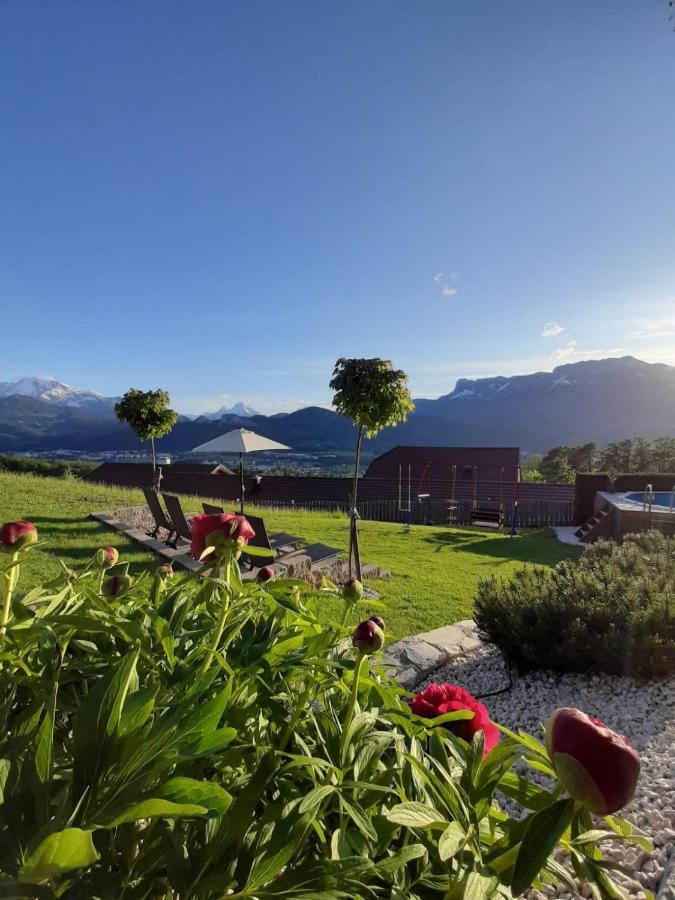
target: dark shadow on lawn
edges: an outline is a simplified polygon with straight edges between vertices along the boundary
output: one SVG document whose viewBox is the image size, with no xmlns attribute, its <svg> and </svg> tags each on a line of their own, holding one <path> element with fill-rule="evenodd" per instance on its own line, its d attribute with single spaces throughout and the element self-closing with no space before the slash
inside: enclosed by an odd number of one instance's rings
<svg viewBox="0 0 675 900">
<path fill-rule="evenodd" d="M 445 548 L 455 548 L 465 552 L 500 559 L 543 564 L 557 562 L 560 558 L 555 551 L 559 548 L 554 536 L 550 535 L 550 544 L 540 544 L 533 546 L 531 542 L 523 539 L 525 536 L 510 539 L 505 535 L 498 538 L 488 533 L 484 537 L 475 533 L 467 534 L 445 531 L 436 531 L 421 539 L 437 546 L 437 552 Z M 566 558 L 574 559 L 576 555 L 572 551 Z M 546 535 L 539 534 L 539 539 L 544 542 Z"/>
</svg>

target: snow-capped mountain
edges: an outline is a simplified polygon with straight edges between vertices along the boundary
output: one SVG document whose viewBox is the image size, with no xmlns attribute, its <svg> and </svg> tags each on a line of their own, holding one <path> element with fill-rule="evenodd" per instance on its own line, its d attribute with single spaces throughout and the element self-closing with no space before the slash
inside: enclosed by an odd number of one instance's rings
<svg viewBox="0 0 675 900">
<path fill-rule="evenodd" d="M 235 415 L 244 418 L 249 418 L 260 414 L 254 409 L 243 402 L 236 402 L 233 406 L 229 407 L 224 406 L 213 412 L 205 413 L 202 417 L 212 421 L 221 419 L 224 415 Z"/>
<path fill-rule="evenodd" d="M 96 392 L 70 386 L 51 377 L 25 377 L 13 382 L 0 382 L 0 397 L 21 396 L 43 401 L 58 406 L 62 406 L 80 410 L 97 418 L 108 418 L 113 415 L 113 406 L 118 398 L 112 398 L 106 397 Z"/>
</svg>

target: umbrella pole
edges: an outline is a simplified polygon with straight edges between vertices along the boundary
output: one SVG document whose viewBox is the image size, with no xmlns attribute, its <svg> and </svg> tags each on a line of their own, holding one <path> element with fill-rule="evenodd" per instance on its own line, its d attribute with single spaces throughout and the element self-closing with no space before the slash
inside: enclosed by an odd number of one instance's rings
<svg viewBox="0 0 675 900">
<path fill-rule="evenodd" d="M 244 473 L 243 452 L 240 452 L 240 479 L 241 483 L 240 506 L 240 514 L 244 515 Z"/>
</svg>

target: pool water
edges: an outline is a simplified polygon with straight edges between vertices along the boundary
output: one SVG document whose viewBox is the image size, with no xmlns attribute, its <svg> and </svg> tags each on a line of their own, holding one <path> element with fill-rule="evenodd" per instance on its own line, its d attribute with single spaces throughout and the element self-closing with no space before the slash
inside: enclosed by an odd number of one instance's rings
<svg viewBox="0 0 675 900">
<path fill-rule="evenodd" d="M 660 491 L 658 492 L 654 492 L 652 502 L 652 508 L 657 507 L 665 507 L 666 509 L 670 509 L 672 496 L 671 492 Z M 644 505 L 645 500 L 645 496 L 644 492 L 627 493 L 623 499 Z"/>
</svg>

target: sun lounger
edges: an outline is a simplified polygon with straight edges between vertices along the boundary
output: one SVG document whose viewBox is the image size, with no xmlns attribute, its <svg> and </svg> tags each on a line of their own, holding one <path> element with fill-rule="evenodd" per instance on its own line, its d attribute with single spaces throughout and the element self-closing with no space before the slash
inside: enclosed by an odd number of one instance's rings
<svg viewBox="0 0 675 900">
<path fill-rule="evenodd" d="M 178 538 L 183 538 L 184 540 L 191 541 L 191 527 L 183 511 L 179 498 L 175 495 L 162 493 L 162 496 L 171 520 L 176 536 L 173 542 L 175 548 Z"/>
<path fill-rule="evenodd" d="M 155 529 L 146 533 L 153 538 L 157 538 L 161 528 L 168 532 L 166 542 L 170 541 L 175 529 L 170 519 L 166 514 L 162 507 L 157 493 L 153 489 L 144 488 L 143 491 L 147 504 L 155 524 Z"/>
</svg>

